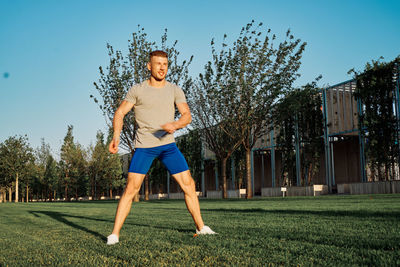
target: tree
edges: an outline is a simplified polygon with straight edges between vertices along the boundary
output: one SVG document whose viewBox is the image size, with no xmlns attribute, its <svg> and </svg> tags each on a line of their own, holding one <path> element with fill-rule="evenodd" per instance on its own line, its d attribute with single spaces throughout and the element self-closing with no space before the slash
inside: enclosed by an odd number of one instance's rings
<svg viewBox="0 0 400 267">
<path fill-rule="evenodd" d="M 120 160 L 117 154 L 113 155 L 109 153 L 106 143 L 104 139 L 104 135 L 100 130 L 96 136 L 96 144 L 91 150 L 91 158 L 89 164 L 89 172 L 91 188 L 91 193 L 94 198 L 98 198 L 97 193 L 101 189 L 102 195 L 107 194 L 112 198 L 112 191 L 114 188 L 118 188 L 122 186 L 125 181 L 122 177 L 122 170 Z"/>
<path fill-rule="evenodd" d="M 177 145 L 180 150 L 184 155 L 187 162 L 192 175 L 195 181 L 199 181 L 198 177 L 201 175 L 201 163 L 202 159 L 201 155 L 202 151 L 202 145 L 201 134 L 200 130 L 194 129 L 196 130 L 190 130 L 187 134 L 179 136 L 177 139 Z"/>
<path fill-rule="evenodd" d="M 123 56 L 122 52 L 113 48 L 110 44 L 107 44 L 108 54 L 110 59 L 109 64 L 105 70 L 101 66 L 99 67 L 100 77 L 99 81 L 94 83 L 94 85 L 100 95 L 102 104 L 98 100 L 94 95 L 89 96 L 98 104 L 106 119 L 107 124 L 111 129 L 114 114 L 128 91 L 132 85 L 142 82 L 149 78 L 149 74 L 146 65 L 149 60 L 149 53 L 154 50 L 161 49 L 168 53 L 169 57 L 169 67 L 167 79 L 171 82 L 180 85 L 185 92 L 192 83 L 192 81 L 188 74 L 188 67 L 192 61 L 192 57 L 179 63 L 178 59 L 179 53 L 176 47 L 177 40 L 170 46 L 167 45 L 167 32 L 166 28 L 161 38 L 161 46 L 157 46 L 155 42 L 150 41 L 143 28 L 138 25 L 138 30 L 132 34 L 132 40 L 129 39 L 127 56 Z M 136 137 L 137 125 L 134 123 L 135 117 L 134 111 L 130 111 L 124 118 L 124 123 L 121 135 L 121 146 L 126 150 L 133 154 L 134 150 L 134 142 Z"/>
<path fill-rule="evenodd" d="M 373 174 L 377 174 L 377 180 L 391 180 L 396 176 L 395 171 L 396 161 L 400 162 L 399 157 L 400 150 L 398 136 L 399 136 L 400 126 L 395 114 L 395 109 L 397 104 L 395 104 L 396 94 L 395 92 L 399 77 L 399 73 L 400 55 L 396 59 L 388 63 L 377 61 L 372 61 L 372 63 L 367 63 L 363 72 L 359 72 L 352 70 L 348 71 L 353 73 L 357 83 L 354 95 L 362 104 L 362 112 L 359 117 L 359 127 L 362 138 L 366 138 L 366 152 L 367 160 Z"/>
<path fill-rule="evenodd" d="M 220 52 L 216 51 L 214 39 L 211 43 L 212 49 L 212 59 L 205 67 L 204 74 L 200 75 L 200 80 L 203 87 L 208 86 L 212 88 L 202 88 L 212 92 L 205 94 L 210 97 L 208 109 L 209 115 L 215 117 L 216 122 L 215 126 L 228 136 L 235 136 L 231 141 L 232 145 L 236 146 L 236 139 L 238 134 L 246 151 L 247 179 L 247 197 L 251 198 L 253 194 L 251 186 L 251 169 L 250 158 L 251 150 L 255 144 L 256 140 L 264 134 L 267 126 L 272 124 L 272 111 L 275 104 L 283 93 L 291 88 L 293 83 L 299 75 L 298 70 L 300 66 L 300 62 L 306 43 L 302 43 L 300 39 L 295 39 L 289 29 L 286 34 L 286 39 L 275 46 L 276 36 L 271 34 L 269 29 L 264 29 L 261 22 L 257 27 L 253 21 L 243 27 L 237 40 L 229 47 L 224 36 Z"/>
<path fill-rule="evenodd" d="M 299 142 L 301 162 L 301 176 L 305 185 L 307 177 L 307 183 L 310 184 L 319 168 L 319 159 L 323 150 L 323 120 L 321 108 L 322 104 L 320 93 L 320 88 L 316 87 L 316 82 L 314 82 L 286 93 L 284 97 L 280 99 L 274 111 L 274 126 L 277 131 L 276 144 L 282 154 L 282 161 L 281 184 L 283 185 L 287 176 L 289 184 L 295 184 L 295 171 L 296 167 L 295 152 L 295 141 Z M 298 140 L 296 140 L 296 125 L 298 133 Z"/>
<path fill-rule="evenodd" d="M 49 194 L 48 189 L 49 191 L 48 186 L 45 179 L 45 174 L 48 160 L 51 154 L 50 149 L 50 145 L 45 142 L 44 138 L 42 138 L 41 141 L 41 146 L 36 149 L 35 152 L 35 167 L 36 169 L 35 174 L 38 176 L 36 177 L 39 181 L 40 185 L 40 194 L 42 199 L 47 199 Z"/>
<path fill-rule="evenodd" d="M 15 180 L 15 202 L 19 202 L 19 185 L 20 179 L 23 180 L 28 175 L 29 171 L 29 162 L 33 161 L 33 151 L 28 142 L 27 135 L 23 136 L 16 136 L 10 137 L 3 142 L 0 146 L 0 168 L 5 174 L 5 178 L 13 177 Z"/>
<path fill-rule="evenodd" d="M 80 195 L 86 195 L 87 177 L 87 171 L 86 167 L 87 165 L 86 158 L 84 150 L 79 143 L 75 143 L 72 132 L 73 130 L 73 126 L 68 126 L 67 134 L 64 139 L 64 142 L 61 148 L 61 157 L 60 164 L 61 171 L 63 175 L 62 181 L 64 189 L 64 197 L 69 201 L 69 191 L 73 190 L 76 199 Z"/>
<path fill-rule="evenodd" d="M 242 142 L 241 136 L 237 130 L 241 128 L 235 128 L 230 113 L 229 107 L 224 105 L 219 105 L 216 103 L 221 103 L 221 95 L 218 91 L 221 87 L 218 86 L 218 82 L 211 79 L 211 75 L 200 75 L 200 84 L 194 87 L 190 99 L 190 104 L 193 114 L 193 120 L 192 124 L 203 137 L 198 139 L 201 143 L 203 139 L 208 148 L 215 153 L 217 159 L 221 162 L 221 174 L 223 182 L 223 197 L 227 199 L 227 183 L 226 168 L 227 160 L 235 150 Z M 234 126 L 230 129 L 229 125 Z"/>
<path fill-rule="evenodd" d="M 57 168 L 57 163 L 53 157 L 52 155 L 49 155 L 46 163 L 44 177 L 44 181 L 49 191 L 48 194 L 49 199 L 56 199 L 56 193 L 58 185 L 58 180 L 59 178 Z"/>
</svg>

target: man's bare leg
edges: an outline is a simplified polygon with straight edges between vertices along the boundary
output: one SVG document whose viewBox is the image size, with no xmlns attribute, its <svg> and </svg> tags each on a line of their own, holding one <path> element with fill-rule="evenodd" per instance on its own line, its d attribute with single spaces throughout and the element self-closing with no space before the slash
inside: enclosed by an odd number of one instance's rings
<svg viewBox="0 0 400 267">
<path fill-rule="evenodd" d="M 185 196 L 185 201 L 187 208 L 191 215 L 195 223 L 198 230 L 202 229 L 204 225 L 204 223 L 201 216 L 200 207 L 197 195 L 196 196 L 195 185 L 193 178 L 192 178 L 189 170 L 182 172 L 172 175 L 174 178 L 178 183 L 184 192 Z"/>
<path fill-rule="evenodd" d="M 114 227 L 112 233 L 113 234 L 119 237 L 119 234 L 123 224 L 130 211 L 132 205 L 132 201 L 135 196 L 139 191 L 142 183 L 145 176 L 144 174 L 132 173 L 128 173 L 128 178 L 126 186 L 123 194 L 119 202 L 115 218 Z"/>
</svg>

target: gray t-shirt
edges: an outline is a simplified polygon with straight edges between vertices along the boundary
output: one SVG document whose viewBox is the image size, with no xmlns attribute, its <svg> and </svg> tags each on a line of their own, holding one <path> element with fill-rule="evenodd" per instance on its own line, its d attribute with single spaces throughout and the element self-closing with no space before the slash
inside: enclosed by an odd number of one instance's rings
<svg viewBox="0 0 400 267">
<path fill-rule="evenodd" d="M 135 148 L 146 148 L 159 146 L 175 142 L 174 136 L 173 134 L 169 134 L 162 129 L 161 125 L 174 121 L 175 109 L 175 104 L 182 103 L 186 103 L 186 99 L 183 90 L 179 87 L 167 81 L 164 87 L 160 88 L 153 87 L 148 84 L 148 80 L 134 86 L 132 86 L 124 99 L 134 105 L 135 118 L 139 128 L 137 132 L 137 138 L 135 142 Z"/>
</svg>

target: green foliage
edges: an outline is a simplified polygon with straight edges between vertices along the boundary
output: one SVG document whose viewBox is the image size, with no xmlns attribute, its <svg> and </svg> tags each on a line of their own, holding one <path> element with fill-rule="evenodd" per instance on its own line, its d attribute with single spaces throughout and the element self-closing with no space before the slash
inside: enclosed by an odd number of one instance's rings
<svg viewBox="0 0 400 267">
<path fill-rule="evenodd" d="M 110 191 L 114 189 L 120 188 L 125 184 L 125 180 L 122 176 L 122 169 L 120 161 L 118 154 L 110 154 L 107 147 L 103 132 L 99 131 L 96 136 L 96 145 L 91 150 L 91 159 L 89 163 L 89 172 L 91 188 L 90 192 L 93 197 L 97 198 L 101 196 L 108 196 Z"/>
<path fill-rule="evenodd" d="M 59 163 L 60 169 L 61 175 L 62 173 L 61 183 L 64 190 L 64 198 L 69 199 L 71 191 L 76 198 L 87 195 L 87 184 L 88 180 L 87 173 L 87 164 L 85 152 L 81 145 L 79 143 L 75 143 L 72 131 L 73 131 L 73 126 L 68 126 L 67 134 L 64 139 L 64 142 L 61 148 L 61 159 Z"/>
<path fill-rule="evenodd" d="M 194 89 L 192 104 L 194 108 L 195 122 L 206 132 L 206 141 L 212 151 L 221 159 L 228 157 L 241 144 L 245 147 L 247 154 L 247 184 L 251 185 L 250 162 L 250 152 L 255 144 L 257 139 L 264 135 L 267 127 L 272 124 L 272 110 L 275 103 L 284 92 L 291 89 L 293 82 L 297 79 L 300 62 L 306 43 L 302 43 L 300 39 L 295 39 L 288 29 L 285 40 L 276 45 L 276 36 L 271 34 L 271 30 L 263 27 L 262 23 L 256 25 L 253 21 L 243 27 L 236 41 L 231 45 L 227 45 L 225 34 L 221 50 L 217 52 L 214 41 L 211 42 L 212 52 L 212 60 L 205 65 L 204 73 L 200 74 L 198 82 Z M 225 155 L 218 156 L 218 153 L 225 153 Z M 253 195 L 248 187 L 248 194 Z"/>
<path fill-rule="evenodd" d="M 202 146 L 202 138 L 200 130 L 191 130 L 185 135 L 179 136 L 176 142 L 178 147 L 185 157 L 189 166 L 192 175 L 196 182 L 200 181 L 201 176 Z"/>
<path fill-rule="evenodd" d="M 93 84 L 101 96 L 102 100 L 100 104 L 98 99 L 92 95 L 91 96 L 99 106 L 107 120 L 109 127 L 112 127 L 111 123 L 116 110 L 124 99 L 127 92 L 132 85 L 142 82 L 149 78 L 149 73 L 146 65 L 149 60 L 149 53 L 154 50 L 161 49 L 168 53 L 169 57 L 169 67 L 167 80 L 171 82 L 180 85 L 185 91 L 191 84 L 191 79 L 188 74 L 188 67 L 192 60 L 192 56 L 189 60 L 185 60 L 180 63 L 178 59 L 179 53 L 176 47 L 178 41 L 175 41 L 170 47 L 167 43 L 167 29 L 161 37 L 161 47 L 149 39 L 143 28 L 141 28 L 139 24 L 137 32 L 132 33 L 132 40 L 129 40 L 128 47 L 128 54 L 124 57 L 121 51 L 115 49 L 109 44 L 107 44 L 108 54 L 110 59 L 109 64 L 105 70 L 99 66 L 100 77 L 99 81 Z M 134 112 L 132 110 L 125 116 L 123 128 L 121 135 L 121 146 L 130 152 L 134 152 L 134 142 L 136 135 L 137 125 L 134 124 L 135 118 Z"/>
<path fill-rule="evenodd" d="M 372 172 L 373 179 L 379 180 L 394 179 L 394 165 L 399 159 L 399 147 L 397 143 L 399 141 L 397 136 L 399 131 L 394 107 L 395 105 L 395 92 L 397 80 L 393 77 L 399 77 L 399 70 L 396 64 L 400 64 L 400 56 L 394 61 L 387 63 L 376 61 L 367 64 L 364 71 L 360 73 L 353 70 L 357 84 L 357 88 L 354 94 L 355 98 L 361 101 L 363 108 L 362 113 L 359 118 L 359 122 L 362 135 L 366 137 L 366 156 L 368 164 Z"/>
<path fill-rule="evenodd" d="M 22 204 L 6 203 L 0 205 L 1 218 L 0 223 L 0 266 L 7 266 L 168 266 L 345 266 L 399 266 L 400 259 L 400 195 L 298 197 L 270 198 L 251 200 L 201 200 L 202 214 L 205 221 L 218 235 L 193 237 L 195 228 L 183 200 L 168 200 L 143 202 L 134 204 L 132 212 L 128 217 L 121 232 L 120 243 L 114 246 L 105 245 L 106 236 L 111 233 L 117 201 L 96 201 L 80 203 L 36 203 Z"/>
<path fill-rule="evenodd" d="M 47 159 L 44 176 L 44 182 L 48 190 L 48 194 L 52 197 L 49 198 L 56 198 L 56 195 L 54 195 L 54 191 L 56 191 L 58 187 L 59 183 L 58 169 L 57 163 L 51 154 Z"/>
<path fill-rule="evenodd" d="M 301 167 L 301 175 L 303 186 L 306 178 L 308 184 L 312 183 L 313 177 L 319 168 L 319 162 L 323 149 L 323 120 L 321 108 L 322 104 L 320 93 L 321 89 L 316 86 L 316 82 L 314 82 L 288 92 L 285 95 L 278 103 L 274 112 L 274 125 L 277 132 L 276 140 L 276 144 L 282 156 L 282 161 L 281 184 L 296 184 L 296 163 L 295 156 L 296 128 L 297 123 L 299 136 Z"/>
<path fill-rule="evenodd" d="M 30 146 L 27 136 L 14 136 L 10 137 L 0 144 L 0 186 L 7 187 L 11 187 L 11 182 L 16 180 L 24 182 L 30 178 L 29 175 L 31 164 L 34 159 L 33 150 Z M 19 187 L 16 188 L 16 193 L 18 193 Z"/>
</svg>

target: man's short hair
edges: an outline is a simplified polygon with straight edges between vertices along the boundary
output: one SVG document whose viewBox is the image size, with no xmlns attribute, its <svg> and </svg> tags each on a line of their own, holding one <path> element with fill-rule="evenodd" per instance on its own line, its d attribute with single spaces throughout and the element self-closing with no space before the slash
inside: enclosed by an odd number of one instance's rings
<svg viewBox="0 0 400 267">
<path fill-rule="evenodd" d="M 168 54 L 165 52 L 161 50 L 157 50 L 150 52 L 150 61 L 152 57 L 155 56 L 163 57 L 168 58 Z"/>
</svg>

